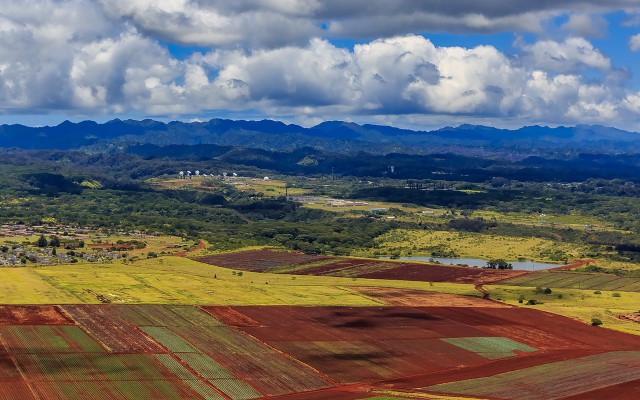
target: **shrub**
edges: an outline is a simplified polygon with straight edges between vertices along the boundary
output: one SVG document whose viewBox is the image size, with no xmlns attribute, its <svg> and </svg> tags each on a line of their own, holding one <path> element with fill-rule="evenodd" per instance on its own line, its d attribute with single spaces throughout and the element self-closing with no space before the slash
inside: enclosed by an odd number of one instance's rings
<svg viewBox="0 0 640 400">
<path fill-rule="evenodd" d="M 535 299 L 530 299 L 527 301 L 527 305 L 534 305 L 539 304 L 537 300 Z"/>
<path fill-rule="evenodd" d="M 601 291 L 597 290 L 593 293 L 596 294 L 601 294 Z"/>
<path fill-rule="evenodd" d="M 621 297 L 621 294 L 617 292 L 615 293 L 614 294 L 613 292 L 612 297 Z"/>
<path fill-rule="evenodd" d="M 543 292 L 545 293 L 543 294 L 547 294 L 547 295 L 552 293 L 552 289 L 550 288 L 545 288 Z"/>
<path fill-rule="evenodd" d="M 591 323 L 592 326 L 599 326 L 603 324 L 601 320 L 597 318 L 592 318 Z"/>
</svg>

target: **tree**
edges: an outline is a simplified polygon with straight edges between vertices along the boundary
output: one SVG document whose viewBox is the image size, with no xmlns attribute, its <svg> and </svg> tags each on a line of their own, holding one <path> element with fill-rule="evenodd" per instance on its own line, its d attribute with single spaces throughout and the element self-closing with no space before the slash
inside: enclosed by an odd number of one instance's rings
<svg viewBox="0 0 640 400">
<path fill-rule="evenodd" d="M 487 262 L 487 267 L 485 268 L 492 269 L 509 270 L 513 269 L 513 267 L 511 263 L 509 263 L 503 259 L 492 259 Z"/>
<path fill-rule="evenodd" d="M 59 247 L 60 245 L 60 241 L 58 237 L 56 236 L 52 236 L 49 242 L 49 246 L 54 247 Z"/>
<path fill-rule="evenodd" d="M 37 246 L 42 248 L 47 247 L 48 242 L 44 235 L 41 235 L 37 241 L 37 243 L 36 241 Z"/>
<path fill-rule="evenodd" d="M 603 324 L 603 323 L 600 319 L 596 318 L 592 318 L 591 325 L 594 326 L 599 326 Z"/>
</svg>

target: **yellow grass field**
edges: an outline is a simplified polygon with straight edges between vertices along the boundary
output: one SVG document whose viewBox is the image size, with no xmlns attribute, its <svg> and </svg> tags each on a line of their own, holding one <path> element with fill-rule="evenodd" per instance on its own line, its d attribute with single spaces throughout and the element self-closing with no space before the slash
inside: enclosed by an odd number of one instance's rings
<svg viewBox="0 0 640 400">
<path fill-rule="evenodd" d="M 408 288 L 436 292 L 477 296 L 481 295 L 469 284 L 411 282 L 328 277 L 300 276 L 244 272 L 241 276 L 228 269 L 208 265 L 182 258 L 169 256 L 161 258 L 140 260 L 130 264 L 117 263 L 109 264 L 58 265 L 33 268 L 0 268 L 0 304 L 44 304 L 99 303 L 103 298 L 115 303 L 204 304 L 219 305 L 376 305 L 381 303 L 348 288 L 362 286 L 400 288 Z"/>
<path fill-rule="evenodd" d="M 521 258 L 528 260 L 554 262 L 561 261 L 552 259 L 553 254 L 563 253 L 569 260 L 584 257 L 585 249 L 572 244 L 554 242 L 550 240 L 535 238 L 523 238 L 476 233 L 437 231 L 407 230 L 395 230 L 377 238 L 376 240 L 380 247 L 379 251 L 383 253 L 390 253 L 394 251 L 400 251 L 404 256 L 409 252 L 416 254 L 429 254 L 432 248 L 436 247 L 453 252 L 460 257 L 469 257 L 473 258 L 517 260 Z"/>
<path fill-rule="evenodd" d="M 76 297 L 71 293 L 50 283 L 33 269 L 29 268 L 2 268 L 0 271 L 0 304 L 43 304 L 76 303 L 81 301 Z"/>
<path fill-rule="evenodd" d="M 620 293 L 620 297 L 613 297 L 613 291 L 603 291 L 599 294 L 595 294 L 593 290 L 563 289 L 553 289 L 552 294 L 534 294 L 534 287 L 498 286 L 493 285 L 484 287 L 489 290 L 492 299 L 499 299 L 508 304 L 525 307 L 533 308 L 577 319 L 590 324 L 593 317 L 600 319 L 605 327 L 633 334 L 640 335 L 640 324 L 619 319 L 619 315 L 640 311 L 640 293 L 625 292 Z M 522 294 L 526 300 L 535 299 L 544 303 L 530 306 L 517 302 Z"/>
</svg>

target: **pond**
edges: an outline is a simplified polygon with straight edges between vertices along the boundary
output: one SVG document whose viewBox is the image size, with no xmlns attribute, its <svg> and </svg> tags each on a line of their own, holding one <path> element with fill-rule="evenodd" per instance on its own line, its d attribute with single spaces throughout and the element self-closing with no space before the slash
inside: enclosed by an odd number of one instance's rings
<svg viewBox="0 0 640 400">
<path fill-rule="evenodd" d="M 487 260 L 475 258 L 447 258 L 424 256 L 401 256 L 398 260 L 431 262 L 438 262 L 442 264 L 455 265 L 460 265 L 458 264 L 467 265 L 473 267 L 485 267 L 487 264 Z M 561 266 L 563 264 L 554 264 L 531 261 L 507 261 L 512 264 L 514 270 L 540 271 Z"/>
</svg>

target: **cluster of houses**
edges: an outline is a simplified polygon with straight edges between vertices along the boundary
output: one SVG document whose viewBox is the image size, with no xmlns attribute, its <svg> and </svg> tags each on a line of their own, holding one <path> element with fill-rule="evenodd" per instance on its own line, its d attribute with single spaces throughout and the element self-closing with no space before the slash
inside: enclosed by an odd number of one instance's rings
<svg viewBox="0 0 640 400">
<path fill-rule="evenodd" d="M 87 227 L 77 227 L 62 225 L 48 226 L 50 225 L 35 225 L 31 226 L 23 224 L 4 224 L 0 226 L 0 237 L 27 237 L 41 234 L 50 235 L 84 235 L 90 232 L 91 228 Z"/>
<path fill-rule="evenodd" d="M 106 262 L 123 258 L 128 250 L 132 250 L 134 246 L 126 244 L 89 243 L 85 246 L 84 241 L 90 239 L 99 242 L 110 237 L 99 235 L 97 230 L 89 227 L 84 227 L 60 225 L 35 225 L 31 226 L 23 224 L 2 224 L 0 228 L 0 237 L 6 238 L 0 242 L 0 266 L 17 266 L 33 264 L 39 265 L 66 264 L 80 262 Z M 60 244 L 53 247 L 50 243 L 46 246 L 38 246 L 38 242 L 26 238 L 36 238 L 42 235 L 49 240 L 54 237 L 59 238 Z M 129 232 L 119 231 L 108 233 L 126 235 L 132 238 L 143 238 L 150 235 L 142 232 Z"/>
<path fill-rule="evenodd" d="M 110 251 L 106 250 L 89 252 L 74 250 L 67 250 L 63 248 L 54 250 L 54 248 L 41 248 L 30 245 L 12 245 L 8 243 L 0 246 L 0 266 L 20 266 L 28 263 L 40 265 L 65 264 L 73 263 L 81 261 L 86 262 L 103 262 L 122 258 L 122 254 L 116 251 Z"/>
</svg>

